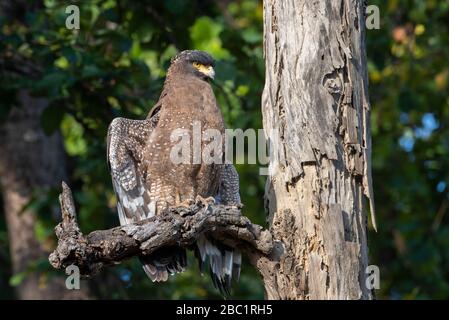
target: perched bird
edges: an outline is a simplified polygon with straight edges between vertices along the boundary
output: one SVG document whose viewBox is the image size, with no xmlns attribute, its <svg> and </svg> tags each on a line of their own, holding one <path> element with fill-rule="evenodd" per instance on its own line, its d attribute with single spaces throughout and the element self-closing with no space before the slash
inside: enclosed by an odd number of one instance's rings
<svg viewBox="0 0 449 320">
<path fill-rule="evenodd" d="M 209 129 L 219 130 L 224 140 L 224 121 L 209 81 L 214 78 L 214 59 L 205 51 L 187 50 L 176 55 L 171 61 L 160 98 L 144 120 L 133 120 L 121 118 L 115 118 L 109 126 L 107 155 L 114 189 L 118 199 L 117 208 L 121 226 L 154 216 L 162 212 L 167 207 L 184 205 L 200 199 L 230 205 L 240 205 L 238 174 L 232 164 L 218 163 L 173 163 L 170 152 L 176 143 L 171 140 L 173 130 L 182 129 L 192 138 L 194 122 L 200 123 L 202 132 Z M 219 243 L 206 234 L 197 239 L 195 254 L 199 259 L 201 270 L 209 260 L 211 277 L 215 286 L 224 294 L 229 294 L 232 279 L 238 280 L 240 271 L 241 255 L 239 251 Z M 186 253 L 184 249 L 174 246 L 160 249 L 148 256 L 140 256 L 145 271 L 152 281 L 167 281 L 168 275 L 184 271 L 186 264 Z M 224 161 L 224 146 L 218 156 Z M 207 143 L 201 138 L 202 147 Z"/>
</svg>

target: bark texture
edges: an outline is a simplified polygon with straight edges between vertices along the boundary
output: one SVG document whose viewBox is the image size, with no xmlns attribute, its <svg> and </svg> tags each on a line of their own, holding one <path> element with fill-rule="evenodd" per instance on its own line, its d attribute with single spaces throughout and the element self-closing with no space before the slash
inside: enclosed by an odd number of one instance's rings
<svg viewBox="0 0 449 320">
<path fill-rule="evenodd" d="M 189 248 L 201 234 L 207 232 L 216 239 L 226 244 L 246 251 L 250 257 L 254 256 L 269 254 L 273 247 L 271 233 L 259 226 L 251 223 L 246 217 L 242 216 L 238 207 L 218 205 L 205 205 L 201 203 L 197 203 L 189 207 L 169 208 L 159 215 L 145 220 L 107 230 L 95 231 L 86 236 L 82 234 L 77 223 L 75 208 L 70 188 L 63 182 L 63 191 L 60 198 L 63 221 L 54 229 L 59 240 L 58 245 L 49 258 L 50 263 L 56 268 L 61 269 L 73 264 L 79 267 L 81 275 L 90 276 L 98 272 L 106 265 L 116 264 L 130 257 L 150 254 L 162 247 L 177 245 L 182 247 Z"/>
<path fill-rule="evenodd" d="M 266 80 L 262 101 L 264 129 L 272 151 L 266 188 L 266 206 L 269 213 L 268 219 L 274 239 L 280 242 L 278 259 L 259 259 L 260 269 L 264 279 L 267 299 L 371 299 L 372 295 L 365 285 L 365 270 L 368 263 L 365 196 L 371 205 L 371 213 L 374 214 L 371 179 L 370 152 L 371 148 L 369 118 L 370 106 L 368 101 L 366 59 L 364 46 L 365 14 L 364 2 L 360 0 L 327 0 L 320 1 L 298 0 L 264 0 L 264 50 L 266 62 Z"/>
<path fill-rule="evenodd" d="M 37 188 L 44 188 L 53 187 L 65 178 L 64 154 L 60 134 L 55 134 L 50 137 L 45 135 L 41 128 L 39 119 L 42 111 L 48 104 L 46 99 L 31 97 L 23 90 L 18 97 L 19 106 L 15 106 L 11 112 L 6 122 L 0 125 L 0 182 L 9 237 L 13 273 L 25 272 L 32 262 L 46 257 L 50 249 L 36 239 L 35 232 L 36 215 L 31 209 L 23 210 L 31 199 L 33 191 Z M 37 272 L 30 272 L 16 289 L 19 299 L 59 299 L 82 298 L 86 297 L 86 291 L 68 291 L 64 284 L 64 279 L 58 277 L 47 279 Z"/>
</svg>

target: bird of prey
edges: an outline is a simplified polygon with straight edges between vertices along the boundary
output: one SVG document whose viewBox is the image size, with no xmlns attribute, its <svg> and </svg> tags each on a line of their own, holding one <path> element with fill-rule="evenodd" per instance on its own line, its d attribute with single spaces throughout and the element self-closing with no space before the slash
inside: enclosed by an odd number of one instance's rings
<svg viewBox="0 0 449 320">
<path fill-rule="evenodd" d="M 151 110 L 145 120 L 133 120 L 121 118 L 115 118 L 109 126 L 107 142 L 108 147 L 107 154 L 114 190 L 117 196 L 117 209 L 121 226 L 160 214 L 167 207 L 183 205 L 199 199 L 212 199 L 217 203 L 228 205 L 240 205 L 239 184 L 238 174 L 232 164 L 224 163 L 188 163 L 174 164 L 170 157 L 171 150 L 176 142 L 171 141 L 171 133 L 177 129 L 184 129 L 192 136 L 192 125 L 195 121 L 200 123 L 202 132 L 208 129 L 218 130 L 224 138 L 225 127 L 224 121 L 209 81 L 214 78 L 214 59 L 206 52 L 194 50 L 185 50 L 176 55 L 171 61 L 159 100 Z M 232 279 L 238 280 L 240 272 L 241 256 L 239 251 L 219 243 L 206 235 L 202 235 L 197 241 L 195 251 L 202 271 L 205 264 L 209 261 L 211 277 L 215 286 L 224 294 L 229 294 Z M 168 275 L 184 271 L 186 264 L 186 251 L 180 247 L 174 246 L 159 249 L 150 255 L 140 257 L 145 272 L 152 281 L 167 281 Z M 219 156 L 224 160 L 224 146 Z M 202 148 L 206 143 L 201 139 Z"/>
</svg>

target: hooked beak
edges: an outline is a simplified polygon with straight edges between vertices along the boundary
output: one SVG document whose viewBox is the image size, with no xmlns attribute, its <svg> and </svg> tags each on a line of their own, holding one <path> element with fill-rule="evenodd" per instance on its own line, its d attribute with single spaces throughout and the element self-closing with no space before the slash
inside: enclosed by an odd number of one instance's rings
<svg viewBox="0 0 449 320">
<path fill-rule="evenodd" d="M 215 76 L 215 71 L 213 67 L 211 65 L 210 67 L 209 65 L 208 70 L 207 76 L 213 80 Z"/>
<path fill-rule="evenodd" d="M 201 66 L 199 69 L 200 72 L 204 74 L 211 79 L 214 79 L 215 75 L 215 71 L 213 67 L 211 66 Z"/>
</svg>

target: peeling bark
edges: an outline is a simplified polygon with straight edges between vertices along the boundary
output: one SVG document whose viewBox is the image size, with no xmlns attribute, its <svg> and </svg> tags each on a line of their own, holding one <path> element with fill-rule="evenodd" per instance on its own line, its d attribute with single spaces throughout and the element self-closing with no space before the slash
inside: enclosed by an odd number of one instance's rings
<svg viewBox="0 0 449 320">
<path fill-rule="evenodd" d="M 272 156 L 266 188 L 266 204 L 271 231 L 275 240 L 280 241 L 283 251 L 277 260 L 270 261 L 270 267 L 274 272 L 262 272 L 268 299 L 372 299 L 372 294 L 365 286 L 365 270 L 368 264 L 365 196 L 369 202 L 375 228 L 370 159 L 371 149 L 365 47 L 365 8 L 362 0 L 309 1 L 305 0 L 264 0 L 264 51 L 266 63 L 266 81 L 262 99 L 262 108 L 265 132 L 270 145 Z"/>
</svg>

